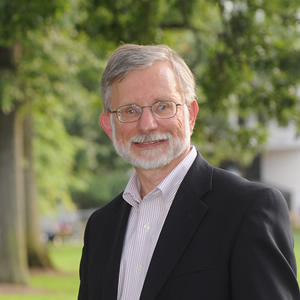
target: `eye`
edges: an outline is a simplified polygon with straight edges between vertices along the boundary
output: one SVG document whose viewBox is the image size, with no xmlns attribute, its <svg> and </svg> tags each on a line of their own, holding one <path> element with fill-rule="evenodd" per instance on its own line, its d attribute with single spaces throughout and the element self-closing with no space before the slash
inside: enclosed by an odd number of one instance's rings
<svg viewBox="0 0 300 300">
<path fill-rule="evenodd" d="M 124 111 L 122 112 L 126 115 L 131 116 L 138 114 L 139 114 L 139 110 L 137 106 L 127 106 L 129 107 L 124 107 Z"/>
<path fill-rule="evenodd" d="M 167 105 L 163 104 L 159 105 L 158 109 L 161 110 L 166 110 L 167 109 Z"/>
<path fill-rule="evenodd" d="M 163 111 L 168 109 L 169 107 L 168 103 L 158 103 L 157 109 L 160 111 Z"/>
<path fill-rule="evenodd" d="M 128 109 L 127 111 L 126 109 L 126 114 L 129 114 L 130 115 L 135 113 L 136 111 L 133 109 Z"/>
</svg>

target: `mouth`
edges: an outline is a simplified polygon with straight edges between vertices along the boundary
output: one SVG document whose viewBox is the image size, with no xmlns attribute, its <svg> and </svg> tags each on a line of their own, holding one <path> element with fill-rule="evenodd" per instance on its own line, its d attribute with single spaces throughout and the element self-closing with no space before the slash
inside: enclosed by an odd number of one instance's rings
<svg viewBox="0 0 300 300">
<path fill-rule="evenodd" d="M 164 136 L 160 135 L 162 136 L 138 136 L 132 139 L 132 144 L 133 144 L 140 147 L 145 147 L 158 146 L 162 144 L 168 140 L 168 136 Z"/>
<path fill-rule="evenodd" d="M 139 145 L 151 145 L 161 143 L 165 141 L 165 140 L 162 139 L 162 140 L 145 141 L 143 142 L 134 142 L 134 144 Z"/>
</svg>

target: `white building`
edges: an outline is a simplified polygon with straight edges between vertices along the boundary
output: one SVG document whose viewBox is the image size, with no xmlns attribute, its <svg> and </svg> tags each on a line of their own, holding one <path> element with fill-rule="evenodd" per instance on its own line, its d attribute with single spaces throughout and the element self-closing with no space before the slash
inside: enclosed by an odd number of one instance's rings
<svg viewBox="0 0 300 300">
<path fill-rule="evenodd" d="M 300 214 L 300 137 L 297 137 L 296 126 L 291 125 L 284 128 L 277 126 L 275 122 L 270 124 L 270 137 L 266 151 L 261 155 L 260 162 L 260 180 L 265 183 L 278 188 L 285 196 L 288 202 L 291 212 L 295 214 Z"/>
</svg>

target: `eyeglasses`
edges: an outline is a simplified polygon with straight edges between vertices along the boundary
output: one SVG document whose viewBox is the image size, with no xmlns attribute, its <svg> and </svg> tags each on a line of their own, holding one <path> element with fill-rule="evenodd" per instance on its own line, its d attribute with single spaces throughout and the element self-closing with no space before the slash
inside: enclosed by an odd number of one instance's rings
<svg viewBox="0 0 300 300">
<path fill-rule="evenodd" d="M 126 105 L 119 107 L 115 110 L 114 111 L 110 111 L 110 113 L 116 113 L 116 115 L 119 121 L 123 123 L 129 123 L 138 121 L 141 117 L 144 108 L 148 107 L 152 109 L 151 110 L 154 116 L 159 119 L 166 119 L 174 117 L 177 113 L 177 107 L 185 104 L 179 104 L 172 101 L 160 101 L 158 102 L 157 102 L 151 106 L 144 106 L 140 107 L 140 106 L 134 104 Z"/>
</svg>

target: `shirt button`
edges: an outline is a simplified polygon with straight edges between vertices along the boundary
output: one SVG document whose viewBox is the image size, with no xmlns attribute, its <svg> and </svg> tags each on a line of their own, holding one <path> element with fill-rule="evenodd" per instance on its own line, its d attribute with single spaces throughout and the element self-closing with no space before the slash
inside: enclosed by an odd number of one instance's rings
<svg viewBox="0 0 300 300">
<path fill-rule="evenodd" d="M 149 231 L 150 227 L 150 224 L 145 224 L 144 227 L 145 231 Z"/>
<path fill-rule="evenodd" d="M 142 266 L 140 264 L 137 268 L 137 272 L 140 273 L 142 270 Z"/>
</svg>

